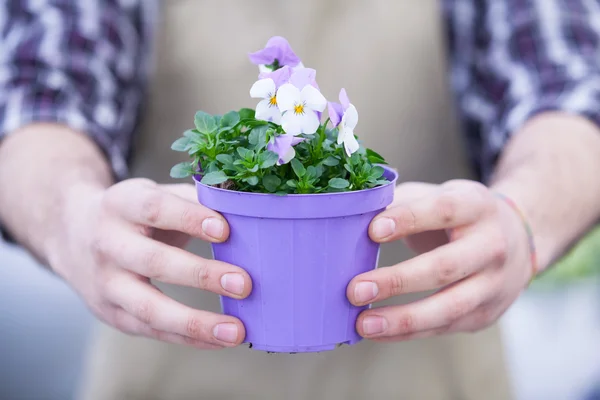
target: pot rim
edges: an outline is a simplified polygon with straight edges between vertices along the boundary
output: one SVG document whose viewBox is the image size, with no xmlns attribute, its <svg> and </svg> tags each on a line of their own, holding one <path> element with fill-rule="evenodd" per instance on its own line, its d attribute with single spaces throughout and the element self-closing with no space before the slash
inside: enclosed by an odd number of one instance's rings
<svg viewBox="0 0 600 400">
<path fill-rule="evenodd" d="M 293 198 L 325 196 L 338 196 L 349 195 L 384 189 L 385 188 L 396 184 L 399 177 L 397 170 L 389 166 L 376 164 L 384 169 L 384 175 L 392 175 L 386 178 L 390 181 L 387 184 L 375 187 L 353 191 L 322 193 L 298 194 L 277 195 L 273 193 L 248 192 L 225 189 L 200 183 L 201 175 L 193 175 L 193 179 L 195 184 L 210 190 L 222 193 L 234 193 L 246 196 L 261 196 L 282 198 L 291 197 Z"/>
</svg>

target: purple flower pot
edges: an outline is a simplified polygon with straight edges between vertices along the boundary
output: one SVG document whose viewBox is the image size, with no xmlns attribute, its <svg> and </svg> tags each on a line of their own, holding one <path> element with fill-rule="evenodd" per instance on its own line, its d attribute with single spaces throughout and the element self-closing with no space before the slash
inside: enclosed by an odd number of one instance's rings
<svg viewBox="0 0 600 400">
<path fill-rule="evenodd" d="M 265 194 L 230 191 L 204 185 L 196 181 L 199 203 L 221 213 L 230 225 L 230 237 L 226 242 L 212 245 L 215 259 L 230 263 L 245 269 L 253 280 L 253 290 L 248 298 L 241 300 L 222 297 L 221 302 L 224 313 L 238 318 L 244 323 L 246 330 L 245 342 L 253 344 L 251 348 L 271 352 L 311 352 L 331 350 L 342 344 L 354 344 L 362 340 L 354 328 L 358 314 L 368 307 L 354 307 L 346 298 L 346 288 L 352 278 L 376 267 L 380 246 L 368 238 L 368 227 L 373 217 L 386 208 L 392 201 L 397 173 L 386 167 L 385 177 L 392 182 L 384 186 L 366 190 L 340 193 L 280 196 Z"/>
</svg>

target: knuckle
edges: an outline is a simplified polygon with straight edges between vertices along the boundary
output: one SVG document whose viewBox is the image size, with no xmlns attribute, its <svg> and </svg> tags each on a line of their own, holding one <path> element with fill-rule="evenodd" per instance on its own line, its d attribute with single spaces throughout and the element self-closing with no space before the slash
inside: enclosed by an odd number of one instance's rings
<svg viewBox="0 0 600 400">
<path fill-rule="evenodd" d="M 395 212 L 395 218 L 398 224 L 399 229 L 406 234 L 410 234 L 417 231 L 417 221 L 415 213 L 409 205 L 398 206 Z"/>
<path fill-rule="evenodd" d="M 506 263 L 508 255 L 508 244 L 506 240 L 503 235 L 498 235 L 494 240 L 489 243 L 488 248 L 490 260 L 493 265 L 503 265 Z"/>
<path fill-rule="evenodd" d="M 160 257 L 157 252 L 149 252 L 144 255 L 144 260 L 143 268 L 144 273 L 142 274 L 148 278 L 153 279 L 159 281 L 164 281 L 166 269 L 164 264 L 158 261 Z"/>
<path fill-rule="evenodd" d="M 191 338 L 198 339 L 204 338 L 206 335 L 206 328 L 204 324 L 201 320 L 196 317 L 189 317 L 187 321 L 185 331 L 187 336 Z"/>
<path fill-rule="evenodd" d="M 105 264 L 108 259 L 108 245 L 106 239 L 102 235 L 98 235 L 92 239 L 90 246 L 90 253 L 93 259 L 99 264 Z"/>
<path fill-rule="evenodd" d="M 396 272 L 391 274 L 387 279 L 388 280 L 387 285 L 390 292 L 390 296 L 396 296 L 402 294 L 405 287 L 405 278 L 401 274 Z"/>
<path fill-rule="evenodd" d="M 466 315 L 471 311 L 471 307 L 468 300 L 456 296 L 448 303 L 447 313 L 449 321 L 447 322 L 451 323 L 455 322 L 460 319 Z"/>
<path fill-rule="evenodd" d="M 193 207 L 186 205 L 183 209 L 181 213 L 180 219 L 180 223 L 182 231 L 188 233 L 192 234 L 197 232 L 201 232 L 201 223 L 199 223 L 200 218 L 195 218 L 196 213 L 194 211 Z"/>
<path fill-rule="evenodd" d="M 140 258 L 141 265 L 148 274 L 147 277 L 152 277 L 156 278 L 159 276 L 161 276 L 164 271 L 164 257 L 162 252 L 156 249 L 149 249 L 142 252 Z"/>
<path fill-rule="evenodd" d="M 437 282 L 438 286 L 445 286 L 454 282 L 459 279 L 458 273 L 459 268 L 457 262 L 453 259 L 446 256 L 444 257 L 439 257 L 436 264 L 437 276 Z"/>
<path fill-rule="evenodd" d="M 144 199 L 141 206 L 141 217 L 143 221 L 149 225 L 153 225 L 157 223 L 160 219 L 162 215 L 162 196 L 159 190 L 149 190 Z"/>
<path fill-rule="evenodd" d="M 151 301 L 147 300 L 143 300 L 136 305 L 134 309 L 134 314 L 138 320 L 148 325 L 152 325 L 154 321 L 154 317 L 155 309 L 154 305 Z"/>
<path fill-rule="evenodd" d="M 440 220 L 444 225 L 449 225 L 453 223 L 456 219 L 458 203 L 457 197 L 453 194 L 448 193 L 444 193 L 437 199 L 435 205 L 435 209 Z"/>
<path fill-rule="evenodd" d="M 417 330 L 417 326 L 416 321 L 413 315 L 409 313 L 400 316 L 397 321 L 397 330 L 398 330 L 397 334 L 405 335 L 415 333 Z"/>
<path fill-rule="evenodd" d="M 203 289 L 208 287 L 210 282 L 211 274 L 210 269 L 206 263 L 202 263 L 193 267 L 193 282 L 196 287 Z"/>
</svg>

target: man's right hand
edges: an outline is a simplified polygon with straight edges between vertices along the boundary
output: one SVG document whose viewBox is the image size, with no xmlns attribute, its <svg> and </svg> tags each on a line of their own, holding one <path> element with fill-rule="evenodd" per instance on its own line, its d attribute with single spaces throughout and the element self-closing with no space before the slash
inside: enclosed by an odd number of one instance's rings
<svg viewBox="0 0 600 400">
<path fill-rule="evenodd" d="M 227 239 L 230 230 L 223 217 L 199 204 L 195 198 L 195 191 L 192 185 L 160 185 L 145 179 L 130 179 L 106 189 L 79 186 L 72 188 L 67 196 L 56 234 L 48 259 L 52 269 L 68 281 L 100 319 L 126 333 L 145 336 L 172 343 L 185 344 L 200 348 L 211 349 L 236 346 L 243 341 L 245 334 L 243 324 L 236 318 L 194 309 L 183 305 L 168 297 L 151 284 L 150 279 L 172 284 L 189 286 L 238 299 L 248 296 L 252 285 L 250 276 L 241 268 L 218 261 L 203 259 L 182 249 L 189 238 L 194 237 L 211 242 L 221 242 Z"/>
</svg>

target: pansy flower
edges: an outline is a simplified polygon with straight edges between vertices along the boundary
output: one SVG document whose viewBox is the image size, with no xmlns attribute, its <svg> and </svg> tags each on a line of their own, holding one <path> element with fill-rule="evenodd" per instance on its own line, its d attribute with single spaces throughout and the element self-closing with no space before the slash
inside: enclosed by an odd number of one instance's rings
<svg viewBox="0 0 600 400">
<path fill-rule="evenodd" d="M 329 117 L 334 127 L 338 127 L 338 131 L 337 144 L 344 144 L 344 148 L 348 156 L 350 156 L 359 149 L 359 144 L 354 135 L 354 130 L 358 122 L 358 113 L 354 105 L 351 104 L 346 92 L 344 88 L 340 92 L 339 97 L 340 103 L 330 102 L 328 104 L 328 109 Z"/>
<path fill-rule="evenodd" d="M 292 68 L 302 68 L 303 66 L 299 58 L 292 49 L 288 41 L 284 37 L 276 36 L 269 39 L 269 40 L 264 48 L 256 52 L 249 54 L 250 61 L 254 64 L 258 65 L 261 72 L 267 72 L 276 70 L 284 66 L 288 66 Z"/>
<path fill-rule="evenodd" d="M 256 108 L 256 119 L 274 122 L 275 123 L 280 125 L 281 117 L 281 113 L 277 105 L 277 101 L 276 96 L 278 88 L 282 85 L 288 82 L 291 76 L 291 71 L 290 67 L 286 66 L 270 73 L 261 74 L 261 79 L 254 83 L 254 84 L 250 90 L 250 96 L 253 98 L 261 98 L 262 100 L 258 104 Z"/>
</svg>

